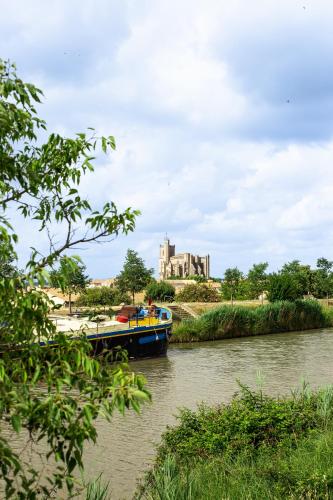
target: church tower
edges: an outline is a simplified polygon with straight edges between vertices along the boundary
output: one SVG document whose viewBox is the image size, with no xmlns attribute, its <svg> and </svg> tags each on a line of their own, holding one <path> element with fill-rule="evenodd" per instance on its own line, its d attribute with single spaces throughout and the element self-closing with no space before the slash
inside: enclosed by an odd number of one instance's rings
<svg viewBox="0 0 333 500">
<path fill-rule="evenodd" d="M 170 241 L 166 234 L 164 241 L 162 245 L 160 245 L 159 267 L 159 276 L 160 280 L 162 280 L 166 279 L 167 275 L 167 267 L 170 261 L 170 258 L 174 256 L 175 254 L 175 245 L 170 245 Z"/>
</svg>

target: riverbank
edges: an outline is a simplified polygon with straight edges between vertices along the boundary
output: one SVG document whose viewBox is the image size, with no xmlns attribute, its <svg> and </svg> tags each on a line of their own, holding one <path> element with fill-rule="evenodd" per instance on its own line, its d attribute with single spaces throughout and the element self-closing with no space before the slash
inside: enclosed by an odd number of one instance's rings
<svg viewBox="0 0 333 500">
<path fill-rule="evenodd" d="M 293 331 L 300 331 L 333 326 L 333 310 L 322 307 L 316 300 L 300 300 L 295 302 L 277 302 L 256 307 L 240 306 L 219 306 L 204 313 L 199 317 L 183 321 L 174 327 L 171 343 L 195 342 L 226 339 Z"/>
<path fill-rule="evenodd" d="M 183 410 L 179 417 L 179 425 L 169 428 L 163 436 L 154 467 L 147 475 L 135 498 L 139 499 L 198 498 L 202 499 L 221 498 L 235 499 L 242 498 L 254 499 L 317 498 L 332 498 L 333 494 L 333 387 L 313 393 L 306 388 L 288 398 L 272 398 L 260 392 L 253 392 L 243 385 L 238 393 L 229 404 L 212 407 L 201 405 L 197 411 Z"/>
<path fill-rule="evenodd" d="M 301 386 L 302 380 L 306 380 L 312 388 L 332 384 L 333 328 L 306 332 L 285 333 L 273 335 L 248 337 L 236 339 L 187 344 L 171 344 L 166 357 L 139 360 L 131 362 L 131 369 L 135 372 L 140 372 L 146 377 L 152 396 L 152 404 L 144 405 L 140 418 L 132 411 L 126 413 L 126 418 L 115 412 L 111 425 L 102 418 L 98 418 L 96 422 L 99 437 L 96 446 L 92 443 L 85 449 L 84 462 L 87 473 L 86 480 L 97 478 L 102 473 L 102 483 L 110 482 L 109 493 L 113 499 L 132 500 L 137 481 L 154 462 L 156 457 L 156 444 L 160 442 L 162 434 L 168 426 L 176 426 L 179 408 L 184 407 L 195 410 L 199 402 L 204 401 L 210 406 L 230 402 L 234 393 L 238 390 L 237 379 L 245 382 L 251 389 L 255 390 L 260 379 L 265 394 L 273 396 L 290 394 L 290 389 Z"/>
</svg>

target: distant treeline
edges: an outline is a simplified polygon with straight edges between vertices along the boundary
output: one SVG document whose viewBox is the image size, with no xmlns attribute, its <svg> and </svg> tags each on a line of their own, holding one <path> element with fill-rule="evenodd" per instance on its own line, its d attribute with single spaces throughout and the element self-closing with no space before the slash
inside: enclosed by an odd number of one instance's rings
<svg viewBox="0 0 333 500">
<path fill-rule="evenodd" d="M 224 299 L 230 300 L 235 299 L 256 299 L 263 295 L 267 295 L 267 297 L 270 301 L 281 300 L 295 300 L 302 297 L 311 295 L 317 298 L 327 297 L 333 294 L 333 261 L 329 261 L 324 258 L 318 258 L 315 270 L 309 265 L 302 264 L 297 260 L 292 261 L 283 265 L 279 271 L 275 273 L 267 273 L 268 263 L 266 262 L 253 265 L 247 274 L 242 273 L 237 267 L 227 269 L 221 282 L 221 291 Z"/>
<path fill-rule="evenodd" d="M 294 301 L 305 297 L 326 298 L 333 296 L 333 262 L 323 258 L 319 258 L 314 269 L 295 260 L 283 265 L 279 271 L 272 273 L 267 273 L 268 263 L 264 262 L 253 265 L 246 274 L 236 267 L 226 269 L 223 278 L 212 278 L 209 283 L 203 276 L 189 276 L 197 282 L 189 283 L 176 295 L 174 286 L 168 281 L 157 282 L 152 276 L 152 270 L 144 268 L 144 264 L 134 251 L 130 251 L 124 270 L 117 278 L 113 286 L 109 287 L 91 288 L 85 289 L 87 282 L 81 283 L 75 275 L 67 288 L 73 292 L 81 292 L 77 305 L 86 306 L 109 305 L 117 305 L 123 302 L 128 303 L 134 300 L 134 294 L 138 292 L 144 292 L 145 301 L 151 300 L 159 302 L 171 302 L 175 300 L 182 302 L 218 302 L 222 300 L 238 300 L 267 299 L 271 302 L 287 300 Z"/>
</svg>

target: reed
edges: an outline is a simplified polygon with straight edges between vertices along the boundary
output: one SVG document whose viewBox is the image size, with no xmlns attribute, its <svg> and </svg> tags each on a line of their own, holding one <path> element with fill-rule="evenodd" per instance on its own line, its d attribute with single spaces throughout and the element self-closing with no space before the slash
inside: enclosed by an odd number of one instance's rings
<svg viewBox="0 0 333 500">
<path fill-rule="evenodd" d="M 107 482 L 103 482 L 101 476 L 98 477 L 98 478 L 89 482 L 86 487 L 86 493 L 85 500 L 108 500 L 111 498 L 109 488 L 109 483 Z"/>
<path fill-rule="evenodd" d="M 193 319 L 180 323 L 174 330 L 172 342 L 183 342 L 213 340 L 242 337 L 256 335 L 321 328 L 333 325 L 333 315 L 324 310 L 320 304 L 313 300 L 301 300 L 293 302 L 283 301 L 261 306 L 255 308 L 239 306 L 222 306 L 204 313 L 197 319 Z"/>
<path fill-rule="evenodd" d="M 220 499 L 237 500 L 241 499 L 254 500 L 266 499 L 270 500 L 301 499 L 329 499 L 333 497 L 332 465 L 333 461 L 333 431 L 326 431 L 322 433 L 316 433 L 300 441 L 295 449 L 286 445 L 280 448 L 278 452 L 273 452 L 269 449 L 263 449 L 254 457 L 250 452 L 244 452 L 235 458 L 215 459 L 207 461 L 201 459 L 186 463 L 179 463 L 174 456 L 166 457 L 162 466 L 155 470 L 146 486 L 136 498 L 142 500 L 203 500 Z M 171 470 L 171 474 L 165 475 L 167 469 Z"/>
</svg>

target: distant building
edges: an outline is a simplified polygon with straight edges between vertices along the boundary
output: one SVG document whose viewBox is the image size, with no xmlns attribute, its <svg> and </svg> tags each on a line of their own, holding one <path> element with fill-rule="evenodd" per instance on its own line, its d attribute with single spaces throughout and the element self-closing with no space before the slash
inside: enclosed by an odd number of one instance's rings
<svg viewBox="0 0 333 500">
<path fill-rule="evenodd" d="M 113 286 L 115 281 L 115 278 L 111 278 L 107 279 L 92 279 L 88 285 L 87 284 L 87 288 L 92 288 L 109 287 Z"/>
<path fill-rule="evenodd" d="M 209 278 L 210 272 L 210 259 L 209 255 L 202 257 L 188 253 L 175 254 L 175 245 L 170 245 L 170 240 L 166 237 L 163 244 L 160 246 L 159 269 L 159 276 L 162 281 L 173 276 L 183 278 L 194 275 L 204 276 L 204 277 Z"/>
</svg>

